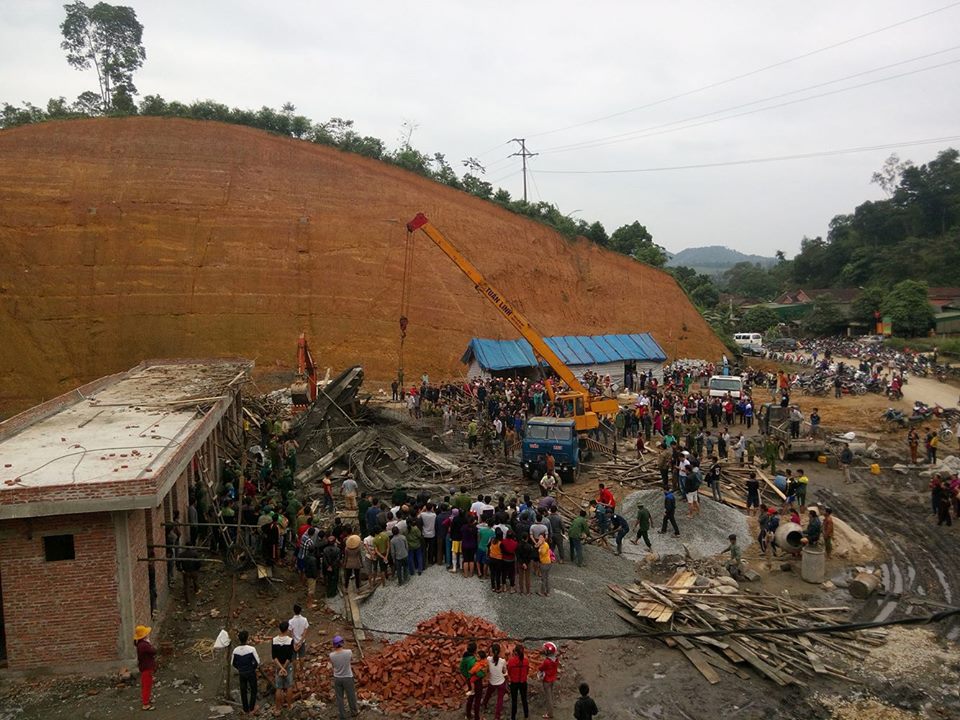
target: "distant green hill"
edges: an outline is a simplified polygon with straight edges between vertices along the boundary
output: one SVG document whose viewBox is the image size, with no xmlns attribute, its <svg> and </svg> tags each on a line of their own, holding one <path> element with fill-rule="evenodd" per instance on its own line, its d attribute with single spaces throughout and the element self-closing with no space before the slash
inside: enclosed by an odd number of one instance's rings
<svg viewBox="0 0 960 720">
<path fill-rule="evenodd" d="M 687 248 L 669 257 L 666 265 L 670 267 L 685 266 L 707 275 L 718 275 L 740 262 L 758 263 L 763 267 L 773 266 L 777 262 L 776 258 L 743 253 L 723 246 L 704 246 L 706 247 Z"/>
</svg>

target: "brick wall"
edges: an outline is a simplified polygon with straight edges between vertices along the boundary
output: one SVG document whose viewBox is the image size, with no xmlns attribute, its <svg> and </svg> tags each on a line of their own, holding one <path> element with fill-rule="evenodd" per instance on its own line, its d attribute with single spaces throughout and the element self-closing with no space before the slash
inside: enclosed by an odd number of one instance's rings
<svg viewBox="0 0 960 720">
<path fill-rule="evenodd" d="M 16 670 L 116 660 L 120 620 L 117 593 L 116 541 L 113 522 L 110 513 L 97 513 L 0 521 L 0 575 L 3 585 L 3 598 L 9 668 Z M 49 562 L 45 561 L 43 536 L 50 534 L 74 534 L 75 560 Z"/>
<path fill-rule="evenodd" d="M 17 487 L 3 490 L 0 494 L 0 499 L 4 505 L 10 505 L 46 501 L 65 502 L 94 499 L 107 499 L 116 497 L 145 496 L 155 495 L 157 491 L 157 482 L 152 478 L 141 478 L 106 482 L 69 484 L 54 486 L 32 487 Z"/>
</svg>

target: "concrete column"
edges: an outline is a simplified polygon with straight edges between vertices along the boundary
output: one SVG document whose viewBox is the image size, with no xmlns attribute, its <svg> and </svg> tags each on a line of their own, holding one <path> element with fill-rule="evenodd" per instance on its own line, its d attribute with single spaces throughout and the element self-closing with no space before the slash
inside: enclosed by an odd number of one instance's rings
<svg viewBox="0 0 960 720">
<path fill-rule="evenodd" d="M 135 623 L 133 565 L 136 559 L 133 555 L 130 541 L 127 511 L 111 512 L 114 527 L 116 542 L 117 580 L 118 604 L 120 612 L 120 625 L 118 641 L 118 658 L 128 662 L 134 662 L 136 658 L 133 642 L 133 635 Z"/>
</svg>

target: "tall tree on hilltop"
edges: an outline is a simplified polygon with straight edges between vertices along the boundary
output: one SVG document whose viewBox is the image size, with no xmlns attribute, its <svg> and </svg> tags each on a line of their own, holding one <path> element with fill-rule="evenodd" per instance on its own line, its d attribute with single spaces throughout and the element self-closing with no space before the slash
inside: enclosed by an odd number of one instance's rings
<svg viewBox="0 0 960 720">
<path fill-rule="evenodd" d="M 138 93 L 133 81 L 133 73 L 143 65 L 146 55 L 142 42 L 143 25 L 137 20 L 135 9 L 127 6 L 115 6 L 102 2 L 90 7 L 78 0 L 64 6 L 66 17 L 60 27 L 64 39 L 60 47 L 66 51 L 68 63 L 76 69 L 87 70 L 92 66 L 96 70 L 99 88 L 99 111 L 105 115 L 117 109 L 127 112 L 132 105 L 130 98 Z"/>
<path fill-rule="evenodd" d="M 609 248 L 632 257 L 647 264 L 657 267 L 663 267 L 666 262 L 666 254 L 662 247 L 653 243 L 653 239 L 646 227 L 635 220 L 631 225 L 623 225 L 611 234 L 609 240 Z"/>
</svg>

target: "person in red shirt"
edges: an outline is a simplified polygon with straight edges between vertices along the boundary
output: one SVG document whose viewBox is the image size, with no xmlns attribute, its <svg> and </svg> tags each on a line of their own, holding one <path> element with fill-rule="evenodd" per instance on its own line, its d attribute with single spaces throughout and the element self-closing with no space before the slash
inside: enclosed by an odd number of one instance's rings
<svg viewBox="0 0 960 720">
<path fill-rule="evenodd" d="M 543 650 L 544 658 L 539 667 L 538 672 L 538 676 L 542 682 L 545 707 L 545 712 L 542 717 L 545 718 L 552 718 L 554 707 L 554 685 L 557 679 L 559 667 L 559 663 L 556 656 L 558 651 L 556 645 L 550 642 L 543 644 Z"/>
<path fill-rule="evenodd" d="M 507 663 L 507 669 L 511 701 L 511 720 L 516 720 L 518 694 L 522 702 L 523 714 L 524 719 L 529 718 L 528 705 L 527 683 L 529 670 L 529 660 L 525 657 L 523 645 L 518 643 L 514 648 L 513 652 Z"/>
<path fill-rule="evenodd" d="M 137 625 L 134 632 L 134 640 L 137 653 L 137 659 L 140 675 L 142 710 L 146 711 L 156 709 L 151 700 L 153 673 L 156 668 L 156 649 L 150 642 L 148 638 L 151 631 L 149 626 Z"/>
<path fill-rule="evenodd" d="M 608 520 L 607 519 L 613 515 L 615 509 L 616 501 L 611 491 L 602 483 L 600 483 L 598 493 L 596 497 L 596 516 L 601 534 L 606 532 Z"/>
</svg>

